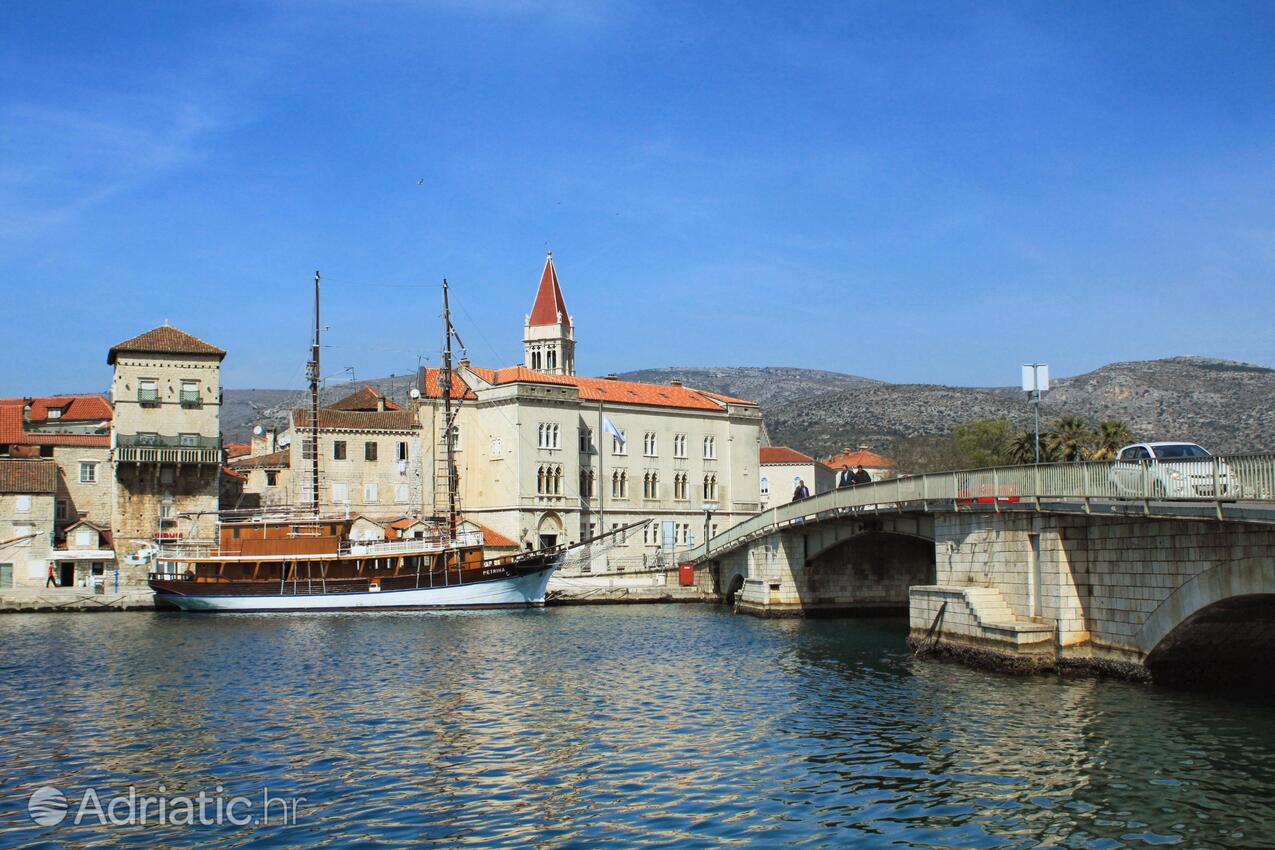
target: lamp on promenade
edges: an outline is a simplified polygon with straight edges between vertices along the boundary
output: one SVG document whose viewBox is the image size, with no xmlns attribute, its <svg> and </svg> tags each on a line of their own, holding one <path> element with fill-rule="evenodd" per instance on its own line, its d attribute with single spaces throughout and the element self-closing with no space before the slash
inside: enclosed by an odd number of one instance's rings
<svg viewBox="0 0 1275 850">
<path fill-rule="evenodd" d="M 703 539 L 703 543 L 706 556 L 708 552 L 710 522 L 714 512 L 719 508 L 716 502 L 705 502 L 703 505 L 705 515 Z"/>
<path fill-rule="evenodd" d="M 1049 390 L 1049 376 L 1048 365 L 1041 363 L 1031 363 L 1022 365 L 1022 387 L 1028 396 L 1028 403 L 1032 405 L 1034 414 L 1034 438 L 1035 464 L 1039 464 L 1040 453 L 1039 408 L 1043 391 Z"/>
</svg>

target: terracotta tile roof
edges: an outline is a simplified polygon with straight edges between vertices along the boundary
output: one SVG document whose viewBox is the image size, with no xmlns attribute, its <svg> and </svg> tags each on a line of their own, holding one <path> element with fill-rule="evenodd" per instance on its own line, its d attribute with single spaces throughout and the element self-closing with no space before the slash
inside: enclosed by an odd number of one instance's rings
<svg viewBox="0 0 1275 850">
<path fill-rule="evenodd" d="M 48 410 L 53 409 L 61 409 L 63 413 L 53 421 L 112 421 L 113 411 L 108 399 L 100 395 L 74 395 L 32 398 L 28 420 L 32 422 L 44 422 L 48 420 Z M 11 400 L 4 398 L 4 403 Z"/>
<path fill-rule="evenodd" d="M 71 434 L 54 431 L 42 432 L 26 431 L 23 413 L 26 399 L 17 398 L 0 399 L 0 444 L 14 445 L 19 444 L 33 445 L 110 447 L 110 437 L 109 433 L 95 434 Z M 36 400 L 32 399 L 32 406 L 34 410 Z"/>
<path fill-rule="evenodd" d="M 483 532 L 484 538 L 484 546 L 503 548 L 517 548 L 519 543 L 481 524 L 468 520 Z"/>
<path fill-rule="evenodd" d="M 563 324 L 571 326 L 570 320 L 552 259 L 552 253 L 549 252 L 543 271 L 542 276 L 528 321 L 530 326 L 539 326 Z"/>
<path fill-rule="evenodd" d="M 699 390 L 697 391 L 710 398 L 728 403 L 756 406 L 756 402 L 744 399 L 728 396 L 723 394 L 705 390 Z"/>
<path fill-rule="evenodd" d="M 395 540 L 402 539 L 402 535 L 403 531 L 423 521 L 410 517 L 404 517 L 385 524 L 385 530 L 386 538 L 390 540 Z"/>
<path fill-rule="evenodd" d="M 109 448 L 111 444 L 111 438 L 109 434 L 62 434 L 50 432 L 42 433 L 27 432 L 24 436 L 23 442 L 33 445 L 57 446 L 104 447 Z"/>
<path fill-rule="evenodd" d="M 581 400 L 705 410 L 720 412 L 725 408 L 724 401 L 753 406 L 754 402 L 736 399 L 687 387 L 572 376 L 552 375 L 534 371 L 522 365 L 492 370 L 478 367 L 469 367 L 471 372 L 491 384 L 530 383 L 577 387 Z M 425 370 L 429 373 L 423 383 L 429 391 L 424 395 L 434 398 L 440 397 L 437 382 L 436 370 Z M 458 373 L 453 383 L 453 397 L 476 398 L 470 390 L 461 395 L 456 387 L 464 385 Z"/>
<path fill-rule="evenodd" d="M 374 412 L 378 411 L 378 404 L 383 401 L 385 410 L 393 411 L 402 409 L 370 385 L 366 385 L 357 391 L 328 406 L 327 409 L 334 410 Z"/>
<path fill-rule="evenodd" d="M 272 453 L 261 455 L 235 458 L 229 463 L 229 467 L 235 470 L 266 468 L 290 468 L 290 449 L 283 449 Z"/>
<path fill-rule="evenodd" d="M 227 459 L 232 460 L 250 454 L 251 450 L 251 445 L 246 443 L 224 443 L 224 449 L 226 453 Z"/>
<path fill-rule="evenodd" d="M 769 463 L 778 464 L 796 464 L 813 463 L 814 459 L 790 448 L 781 446 L 779 447 L 761 447 L 760 452 L 760 463 L 765 464 Z"/>
<path fill-rule="evenodd" d="M 319 428 L 324 429 L 351 430 L 410 430 L 419 426 L 413 411 L 397 410 L 381 412 L 369 411 L 349 411 L 321 408 L 319 412 Z M 310 412 L 305 409 L 294 409 L 292 413 L 292 421 L 295 428 L 302 429 L 309 427 Z"/>
<path fill-rule="evenodd" d="M 892 468 L 896 465 L 894 461 L 890 459 L 866 450 L 851 451 L 847 450 L 822 460 L 824 464 L 834 469 L 840 470 L 844 466 L 848 466 L 853 469 L 860 465 L 866 468 Z"/>
<path fill-rule="evenodd" d="M 223 466 L 221 469 L 221 473 L 227 476 L 241 481 L 245 481 L 247 480 L 246 476 L 227 466 Z"/>
<path fill-rule="evenodd" d="M 442 369 L 425 367 L 419 371 L 418 385 L 422 390 L 422 396 L 429 398 L 442 398 L 442 392 L 438 380 Z M 477 396 L 469 389 L 458 373 L 454 372 L 450 395 L 454 399 L 476 400 Z"/>
<path fill-rule="evenodd" d="M 15 404 L 6 402 L 12 401 L 7 399 L 0 403 L 0 444 L 20 443 L 24 441 L 24 434 L 21 399 Z"/>
<path fill-rule="evenodd" d="M 118 353 L 166 353 L 216 356 L 218 360 L 224 359 L 226 352 L 190 334 L 168 325 L 163 325 L 113 346 L 108 353 L 107 364 L 114 364 Z"/>
<path fill-rule="evenodd" d="M 15 494 L 36 494 L 43 495 L 56 493 L 57 485 L 57 463 L 52 459 L 0 459 L 0 493 Z"/>
</svg>

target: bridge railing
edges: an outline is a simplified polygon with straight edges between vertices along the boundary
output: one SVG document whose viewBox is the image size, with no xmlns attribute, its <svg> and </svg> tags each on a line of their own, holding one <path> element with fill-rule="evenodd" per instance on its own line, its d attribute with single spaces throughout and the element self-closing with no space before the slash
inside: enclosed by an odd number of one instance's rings
<svg viewBox="0 0 1275 850">
<path fill-rule="evenodd" d="M 807 499 L 774 507 L 727 529 L 687 553 L 694 559 L 731 548 L 757 535 L 827 513 L 858 509 L 890 509 L 904 505 L 946 510 L 986 510 L 1028 502 L 1037 506 L 1046 501 L 1103 499 L 1166 502 L 1190 502 L 1275 501 L 1275 454 L 1267 453 L 1203 458 L 1161 459 L 1142 461 L 1097 461 L 986 468 L 902 477 L 833 490 Z"/>
</svg>

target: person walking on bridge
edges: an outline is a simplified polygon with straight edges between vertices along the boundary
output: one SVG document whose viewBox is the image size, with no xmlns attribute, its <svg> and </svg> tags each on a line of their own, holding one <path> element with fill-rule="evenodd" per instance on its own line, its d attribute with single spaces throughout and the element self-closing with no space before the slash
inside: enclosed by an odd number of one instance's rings
<svg viewBox="0 0 1275 850">
<path fill-rule="evenodd" d="M 844 465 L 838 476 L 837 487 L 840 488 L 852 486 L 855 482 L 854 475 L 851 471 L 849 465 Z"/>
<path fill-rule="evenodd" d="M 796 486 L 793 495 L 793 501 L 798 501 L 804 499 L 809 498 L 810 494 L 809 490 L 802 479 L 798 478 L 796 482 Z"/>
<path fill-rule="evenodd" d="M 853 484 L 857 485 L 862 484 L 869 483 L 873 480 L 871 476 L 862 465 L 859 465 L 856 470 L 853 476 Z"/>
</svg>

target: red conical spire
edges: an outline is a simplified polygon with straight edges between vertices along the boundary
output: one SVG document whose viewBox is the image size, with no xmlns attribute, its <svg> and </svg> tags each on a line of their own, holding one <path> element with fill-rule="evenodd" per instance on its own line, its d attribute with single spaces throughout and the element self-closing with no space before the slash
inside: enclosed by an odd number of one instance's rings
<svg viewBox="0 0 1275 850">
<path fill-rule="evenodd" d="M 528 321 L 529 326 L 540 326 L 561 324 L 570 326 L 571 321 L 567 311 L 552 258 L 552 252 L 549 251 L 533 306 Z"/>
</svg>

